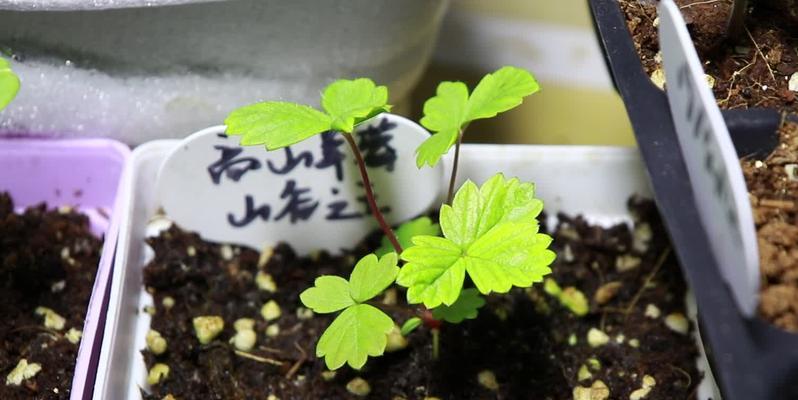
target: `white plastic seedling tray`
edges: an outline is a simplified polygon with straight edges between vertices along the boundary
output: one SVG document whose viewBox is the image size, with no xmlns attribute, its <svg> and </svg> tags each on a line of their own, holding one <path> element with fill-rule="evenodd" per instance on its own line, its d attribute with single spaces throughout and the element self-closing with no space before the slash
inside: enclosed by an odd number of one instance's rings
<svg viewBox="0 0 798 400">
<path fill-rule="evenodd" d="M 637 151 L 631 148 L 581 146 L 472 145 L 464 145 L 461 152 L 460 177 L 481 183 L 497 172 L 536 183 L 538 196 L 544 201 L 546 213 L 554 220 L 558 212 L 583 215 L 591 222 L 605 225 L 632 221 L 625 204 L 633 193 L 651 197 L 648 181 Z M 142 145 L 134 151 L 124 178 L 125 199 L 104 341 L 93 399 L 140 399 L 140 388 L 146 388 L 146 368 L 140 352 L 145 346 L 145 335 L 150 323 L 150 315 L 140 311 L 152 301 L 142 285 L 142 269 L 153 253 L 144 242 L 149 222 L 159 207 L 155 202 L 155 183 L 161 162 L 181 142 L 177 140 L 159 140 Z M 698 400 L 719 399 L 702 349 L 702 358 L 697 361 L 705 376 L 698 391 Z M 689 312 L 695 323 L 695 310 Z"/>
</svg>

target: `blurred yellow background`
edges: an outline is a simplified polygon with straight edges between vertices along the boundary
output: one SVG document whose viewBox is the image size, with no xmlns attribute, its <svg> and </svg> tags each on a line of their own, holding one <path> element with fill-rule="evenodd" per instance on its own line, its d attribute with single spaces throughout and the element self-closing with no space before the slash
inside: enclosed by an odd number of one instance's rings
<svg viewBox="0 0 798 400">
<path fill-rule="evenodd" d="M 418 118 L 425 100 L 434 94 L 437 83 L 443 80 L 463 80 L 473 89 L 482 75 L 505 65 L 513 65 L 529 69 L 541 83 L 542 91 L 528 98 L 519 108 L 491 120 L 472 124 L 465 139 L 470 142 L 552 144 L 589 144 L 634 146 L 634 138 L 622 103 L 612 86 L 592 24 L 586 0 L 510 0 L 498 1 L 454 0 L 445 19 L 431 64 L 412 96 L 411 113 Z"/>
</svg>

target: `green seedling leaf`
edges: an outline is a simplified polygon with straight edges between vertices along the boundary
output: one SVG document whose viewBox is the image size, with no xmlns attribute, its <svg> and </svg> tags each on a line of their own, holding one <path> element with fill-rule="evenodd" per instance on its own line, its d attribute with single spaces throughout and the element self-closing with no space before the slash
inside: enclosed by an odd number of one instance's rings
<svg viewBox="0 0 798 400">
<path fill-rule="evenodd" d="M 325 363 L 328 369 L 334 370 L 346 364 L 355 369 L 361 369 L 369 356 L 379 356 L 383 354 L 387 341 L 387 335 L 394 327 L 393 320 L 379 309 L 367 304 L 357 304 L 346 309 L 337 317 L 322 335 L 317 345 L 316 353 L 317 357 L 325 357 Z"/>
<path fill-rule="evenodd" d="M 268 150 L 279 149 L 302 141 L 310 137 L 330 130 L 351 133 L 357 125 L 382 112 L 389 111 L 387 86 L 377 86 L 369 79 L 362 78 L 353 80 L 338 80 L 329 85 L 324 91 L 322 97 L 322 105 L 327 114 L 308 106 L 287 102 L 271 101 L 244 106 L 231 112 L 225 120 L 228 135 L 242 135 L 241 145 L 265 145 Z"/>
<path fill-rule="evenodd" d="M 464 289 L 461 293 L 458 299 L 450 306 L 442 305 L 432 310 L 434 319 L 443 320 L 452 323 L 459 323 L 466 319 L 473 319 L 477 317 L 478 309 L 485 305 L 485 301 L 480 295 L 477 289 Z"/>
<path fill-rule="evenodd" d="M 427 308 L 433 308 L 443 304 L 451 305 L 456 301 L 462 288 L 465 272 L 465 264 L 463 260 L 461 248 L 448 239 L 434 236 L 415 236 L 413 240 L 414 245 L 403 251 L 401 258 L 407 262 L 401 269 L 397 279 L 397 283 L 408 288 L 407 295 L 408 302 L 412 304 L 424 303 Z"/>
<path fill-rule="evenodd" d="M 400 257 L 407 262 L 401 269 L 396 282 L 408 288 L 407 295 L 408 302 L 412 304 L 422 303 L 428 308 L 434 308 L 443 304 L 451 307 L 459 297 L 466 272 L 482 294 L 488 294 L 492 292 L 505 293 L 513 286 L 528 287 L 551 272 L 549 266 L 555 258 L 555 253 L 547 248 L 551 242 L 550 236 L 539 233 L 536 217 L 542 209 L 542 203 L 534 197 L 534 185 L 519 182 L 516 178 L 507 180 L 499 173 L 479 188 L 471 182 L 466 182 L 458 191 L 451 206 L 443 205 L 440 214 L 440 223 L 445 238 L 429 236 L 417 236 L 413 238 L 413 246 L 405 249 Z"/>
<path fill-rule="evenodd" d="M 15 97 L 18 92 L 20 85 L 20 81 L 16 74 L 11 70 L 10 65 L 7 60 L 0 58 L 0 110 L 4 109 Z"/>
<path fill-rule="evenodd" d="M 417 148 L 416 164 L 420 168 L 424 165 L 435 166 L 442 156 L 447 153 L 463 130 L 471 121 L 492 117 L 500 113 L 511 109 L 521 104 L 523 98 L 538 91 L 540 87 L 534 77 L 526 70 L 510 66 L 506 66 L 483 77 L 469 97 L 468 89 L 463 82 L 441 82 L 436 91 L 436 95 L 424 103 L 424 116 L 420 123 L 434 134 Z"/>
<path fill-rule="evenodd" d="M 312 136 L 326 131 L 331 128 L 331 120 L 329 116 L 311 107 L 287 102 L 264 102 L 243 107 L 233 111 L 225 120 L 227 134 L 234 135 L 242 135 L 241 145 L 265 145 L 268 150 L 274 150 L 300 142 Z"/>
<path fill-rule="evenodd" d="M 528 287 L 537 282 L 542 282 L 544 276 L 551 272 L 548 266 L 555 258 L 554 253 L 548 249 L 552 239 L 547 235 L 538 233 L 538 224 L 534 223 L 503 222 L 497 225 L 471 245 L 468 250 L 467 265 L 467 272 L 478 289 L 484 294 L 492 292 L 505 293 L 509 291 L 512 286 L 523 287 Z"/>
<path fill-rule="evenodd" d="M 523 98 L 540 90 L 539 84 L 529 72 L 520 68 L 509 66 L 505 66 L 493 73 L 486 75 L 478 84 L 469 98 L 465 117 L 467 121 L 493 117 L 499 113 L 509 110 L 521 104 Z"/>
<path fill-rule="evenodd" d="M 376 255 L 370 254 L 362 258 L 356 265 L 350 277 L 349 286 L 349 290 L 352 298 L 355 302 L 362 303 L 376 296 L 393 283 L 399 271 L 397 264 L 398 260 L 396 253 L 392 252 L 383 256 L 378 260 Z"/>
<path fill-rule="evenodd" d="M 393 282 L 399 271 L 397 264 L 398 259 L 396 253 L 389 253 L 380 258 L 373 254 L 369 254 L 358 261 L 348 281 L 339 276 L 321 276 L 315 280 L 314 286 L 302 292 L 300 298 L 303 304 L 317 313 L 329 313 L 344 310 L 323 333 L 317 345 L 316 352 L 318 357 L 325 357 L 326 366 L 331 370 L 339 368 L 346 363 L 356 369 L 362 368 L 369 356 L 378 356 L 383 354 L 387 341 L 387 335 L 394 327 L 393 320 L 379 309 L 364 303 L 378 295 Z"/>
<path fill-rule="evenodd" d="M 356 124 L 372 117 L 382 112 L 388 111 L 391 107 L 387 104 L 388 96 L 387 86 L 377 86 L 372 80 L 365 78 L 360 78 L 353 80 L 339 80 L 329 85 L 324 91 L 322 97 L 322 106 L 331 119 L 331 129 L 339 131 L 352 133 Z"/>
<path fill-rule="evenodd" d="M 339 311 L 355 304 L 355 300 L 350 296 L 350 283 L 344 278 L 337 276 L 327 276 L 319 276 L 314 283 L 315 286 L 304 291 L 300 295 L 300 299 L 305 306 L 317 313 L 330 313 Z"/>
<path fill-rule="evenodd" d="M 422 321 L 419 317 L 412 317 L 405 322 L 401 327 L 400 332 L 403 336 L 407 336 L 411 333 L 417 328 L 421 325 Z"/>
<path fill-rule="evenodd" d="M 417 165 L 420 169 L 425 163 L 431 166 L 436 165 L 440 158 L 456 141 L 464 121 L 468 97 L 468 89 L 463 82 L 443 82 L 438 85 L 435 96 L 426 101 L 424 105 L 424 116 L 420 121 L 423 126 L 429 130 L 437 133 L 424 142 L 417 151 Z"/>
<path fill-rule="evenodd" d="M 459 131 L 445 131 L 433 135 L 421 144 L 416 151 L 416 164 L 418 168 L 422 168 L 425 164 L 434 167 L 443 155 L 447 153 L 451 146 L 455 144 Z"/>
<path fill-rule="evenodd" d="M 430 235 L 434 236 L 440 234 L 440 226 L 427 217 L 420 217 L 413 220 L 403 223 L 395 230 L 395 234 L 402 248 L 407 248 L 412 246 L 412 237 L 422 235 Z M 387 237 L 383 237 L 380 248 L 374 252 L 379 256 L 395 251 Z"/>
</svg>

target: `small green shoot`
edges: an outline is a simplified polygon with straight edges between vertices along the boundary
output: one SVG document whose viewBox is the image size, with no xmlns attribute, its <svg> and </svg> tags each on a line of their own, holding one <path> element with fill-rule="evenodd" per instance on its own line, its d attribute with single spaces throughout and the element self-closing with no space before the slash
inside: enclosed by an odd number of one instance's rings
<svg viewBox="0 0 798 400">
<path fill-rule="evenodd" d="M 417 317 L 412 317 L 407 320 L 401 327 L 400 332 L 403 336 L 407 336 L 411 333 L 422 324 L 422 320 Z"/>
<path fill-rule="evenodd" d="M 370 254 L 362 258 L 355 266 L 349 280 L 336 276 L 321 276 L 315 280 L 315 286 L 301 293 L 300 298 L 303 304 L 318 314 L 331 313 L 343 310 L 322 335 L 317 345 L 316 353 L 317 357 L 324 357 L 328 369 L 333 370 L 341 367 L 346 363 L 355 369 L 360 369 L 366 362 L 368 356 L 378 356 L 383 354 L 387 343 L 387 335 L 394 327 L 394 321 L 382 311 L 365 302 L 375 297 L 392 284 L 399 270 L 396 253 L 390 253 L 378 259 L 376 255 Z"/>
<path fill-rule="evenodd" d="M 15 97 L 19 90 L 20 86 L 20 81 L 17 75 L 11 70 L 10 65 L 7 60 L 0 58 L 0 110 L 4 109 Z"/>
<path fill-rule="evenodd" d="M 420 217 L 413 220 L 401 224 L 395 232 L 398 240 L 403 249 L 412 245 L 412 238 L 421 235 L 427 235 L 436 236 L 440 234 L 440 227 L 437 223 L 433 223 L 429 217 Z M 387 237 L 383 237 L 380 248 L 378 248 L 375 252 L 379 257 L 393 251 L 393 247 Z"/>
<path fill-rule="evenodd" d="M 457 193 L 451 206 L 445 204 L 440 211 L 440 222 L 444 237 L 418 236 L 413 238 L 414 245 L 403 252 L 401 257 L 406 263 L 399 273 L 397 283 L 408 288 L 407 295 L 408 302 L 412 304 L 422 303 L 428 308 L 434 308 L 442 304 L 450 306 L 458 299 L 467 273 L 481 294 L 508 292 L 512 286 L 526 287 L 543 280 L 543 276 L 551 272 L 548 266 L 555 258 L 554 252 L 548 249 L 552 238 L 538 232 L 537 216 L 542 209 L 542 202 L 534 197 L 534 186 L 514 179 L 506 180 L 502 174 L 498 174 L 479 187 L 468 180 Z"/>
</svg>

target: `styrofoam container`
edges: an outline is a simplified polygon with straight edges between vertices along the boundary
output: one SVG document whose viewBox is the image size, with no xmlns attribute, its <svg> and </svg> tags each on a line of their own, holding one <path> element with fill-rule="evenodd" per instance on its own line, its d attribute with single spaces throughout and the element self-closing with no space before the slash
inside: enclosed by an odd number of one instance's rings
<svg viewBox="0 0 798 400">
<path fill-rule="evenodd" d="M 448 0 L 222 0 L 0 0 L 0 41 L 14 56 L 9 62 L 26 87 L 2 113 L 0 132 L 18 133 L 20 129 L 57 135 L 83 136 L 104 132 L 130 145 L 179 136 L 222 121 L 229 112 L 256 99 L 277 99 L 305 104 L 318 104 L 320 90 L 336 78 L 369 77 L 390 89 L 392 105 L 403 106 L 424 71 L 433 49 Z M 136 110 L 120 119 L 119 110 Z"/>
<path fill-rule="evenodd" d="M 606 225 L 632 221 L 626 206 L 629 197 L 634 194 L 651 196 L 646 175 L 637 151 L 631 148 L 582 146 L 474 145 L 464 145 L 461 151 L 460 180 L 470 179 L 476 182 L 483 182 L 498 172 L 536 183 L 536 193 L 545 203 L 545 210 L 553 221 L 558 212 L 583 215 L 590 222 Z M 98 376 L 93 399 L 140 399 L 139 387 L 146 388 L 146 368 L 140 351 L 145 347 L 145 335 L 149 327 L 150 315 L 139 311 L 153 301 L 142 285 L 142 268 L 152 256 L 152 251 L 144 242 L 148 229 L 148 223 L 158 208 L 154 184 L 163 159 L 181 143 L 177 140 L 161 140 L 144 144 L 135 150 L 123 180 L 126 194 L 108 313 Z M 698 391 L 699 400 L 718 399 L 705 357 L 696 360 L 705 377 Z M 448 182 L 442 182 L 440 186 L 445 189 Z"/>
<path fill-rule="evenodd" d="M 18 211 L 45 201 L 50 208 L 68 204 L 90 217 L 93 234 L 104 237 L 104 243 L 93 288 L 86 315 L 72 383 L 71 400 L 83 399 L 87 388 L 91 388 L 94 380 L 105 318 L 104 314 L 118 229 L 119 209 L 116 205 L 122 172 L 130 152 L 126 146 L 116 141 L 103 139 L 65 140 L 37 140 L 8 139 L 0 141 L 0 190 L 9 192 Z"/>
</svg>

